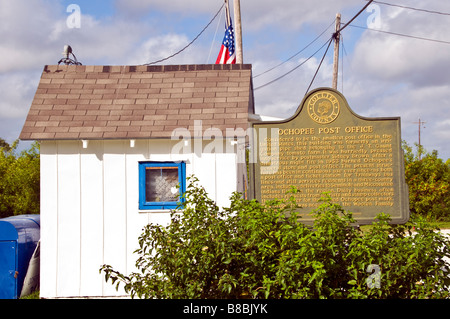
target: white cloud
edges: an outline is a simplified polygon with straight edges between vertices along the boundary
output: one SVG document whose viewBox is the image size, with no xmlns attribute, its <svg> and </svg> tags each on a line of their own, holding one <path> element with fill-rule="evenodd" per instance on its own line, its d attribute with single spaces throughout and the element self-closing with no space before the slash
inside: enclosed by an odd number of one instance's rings
<svg viewBox="0 0 450 319">
<path fill-rule="evenodd" d="M 0 75 L 0 118 L 22 118 L 26 117 L 30 105 L 38 84 L 40 74 L 38 72 L 34 73 L 24 72 L 11 72 L 11 73 Z"/>
<path fill-rule="evenodd" d="M 141 44 L 134 54 L 128 60 L 127 64 L 137 64 L 150 63 L 169 57 L 183 48 L 190 42 L 185 35 L 171 34 L 161 35 L 149 38 Z M 182 64 L 195 63 L 195 57 L 193 58 L 188 55 L 180 55 L 182 56 L 177 56 L 170 60 L 170 64 Z"/>
<path fill-rule="evenodd" d="M 323 25 L 324 22 L 332 22 L 339 11 L 343 15 L 343 19 L 349 19 L 351 15 L 356 14 L 358 6 L 363 6 L 360 0 L 338 0 L 334 1 L 320 0 L 311 1 L 283 0 L 277 2 L 266 0 L 249 0 L 247 1 L 241 1 L 241 11 L 245 13 L 243 16 L 243 24 L 248 30 L 253 31 L 263 28 L 277 26 L 284 30 L 291 29 L 299 30 L 306 25 Z"/>
<path fill-rule="evenodd" d="M 305 62 L 305 58 L 301 58 L 287 62 L 280 67 L 258 77 L 254 80 L 256 112 L 265 115 L 286 118 L 290 117 L 294 114 L 304 97 L 317 69 L 325 49 L 325 47 L 318 55 L 310 59 L 299 68 L 289 74 L 288 73 L 301 63 Z M 330 87 L 332 83 L 332 65 L 325 59 L 310 89 L 318 87 Z M 265 63 L 259 62 L 253 70 L 254 74 L 258 74 L 266 70 Z M 287 75 L 279 80 L 276 79 L 286 74 Z M 276 65 L 274 60 L 270 65 Z M 271 84 L 264 86 L 274 80 L 276 80 Z"/>
<path fill-rule="evenodd" d="M 448 82 L 450 78 L 449 74 L 450 68 L 450 44 L 444 44 L 427 41 L 372 31 L 365 31 L 355 49 L 352 69 L 364 71 L 364 75 L 384 81 L 403 81 L 417 86 L 430 85 L 435 85 L 442 81 Z M 380 17 L 382 23 L 381 30 L 390 32 L 431 39 L 450 41 L 447 30 L 450 17 L 435 14 L 431 14 L 412 10 L 395 8 L 383 6 Z M 450 6 L 437 1 L 431 1 L 428 8 L 432 8 L 450 11 Z M 417 7 L 424 7 L 423 2 L 414 1 L 411 5 L 417 4 Z"/>
<path fill-rule="evenodd" d="M 327 0 L 303 1 L 293 0 L 281 0 L 277 2 L 266 0 L 244 0 L 240 2 L 242 17 L 242 23 L 244 28 L 249 31 L 253 31 L 276 25 L 284 29 L 299 29 L 306 24 L 322 24 L 324 20 L 331 22 L 335 17 L 336 13 L 343 11 L 349 16 L 355 14 L 358 7 L 365 5 L 359 0 L 335 0 L 331 1 Z M 193 16 L 206 13 L 212 13 L 219 9 L 223 2 L 217 1 L 153 0 L 116 0 L 115 4 L 121 14 L 137 17 L 150 13 L 155 10 Z M 234 0 L 229 0 L 231 12 L 233 10 Z M 351 8 L 347 13 L 347 8 Z"/>
<path fill-rule="evenodd" d="M 199 1 L 171 0 L 170 1 L 164 0 L 116 0 L 115 5 L 120 15 L 139 17 L 150 13 L 154 11 L 159 11 L 183 13 L 189 15 L 195 15 L 199 13 L 207 13 L 215 10 L 217 11 L 222 3 L 219 1 Z"/>
<path fill-rule="evenodd" d="M 0 42 L 0 72 L 6 72 L 18 70 L 40 69 L 47 64 L 56 64 L 62 57 L 62 51 L 65 44 L 70 44 L 79 61 L 85 64 L 117 64 L 121 62 L 135 50 L 142 38 L 155 33 L 147 24 L 136 21 L 128 21 L 118 18 L 99 20 L 90 15 L 82 13 L 80 28 L 70 28 L 67 23 L 67 19 L 70 14 L 56 2 L 15 0 L 15 1 L 1 1 L 0 18 L 4 27 L 0 28 L 0 38 L 8 40 Z"/>
<path fill-rule="evenodd" d="M 2 21 L 0 31 L 0 38 L 5 39 L 0 42 L 0 72 L 22 69 L 22 70 L 32 68 L 37 66 L 41 68 L 45 61 L 50 58 L 49 49 L 52 45 L 52 42 L 48 35 L 52 33 L 57 21 L 57 12 L 59 5 L 51 4 L 45 1 L 39 1 L 33 2 L 21 0 L 15 1 L 2 1 L 0 5 L 0 21 Z"/>
</svg>

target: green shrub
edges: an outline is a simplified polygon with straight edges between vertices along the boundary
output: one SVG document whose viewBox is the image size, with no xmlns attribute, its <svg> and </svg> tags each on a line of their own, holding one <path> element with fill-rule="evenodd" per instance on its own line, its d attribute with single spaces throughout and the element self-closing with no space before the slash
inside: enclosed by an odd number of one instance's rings
<svg viewBox="0 0 450 319">
<path fill-rule="evenodd" d="M 405 156 L 405 177 L 409 190 L 409 203 L 412 214 L 423 216 L 429 221 L 437 221 L 450 220 L 450 158 L 446 161 L 438 157 L 438 152 L 435 150 L 430 153 L 425 150 L 421 145 L 415 144 L 417 150 L 415 155 L 413 149 L 405 142 L 403 142 L 403 148 Z"/>
<path fill-rule="evenodd" d="M 40 214 L 40 164 L 39 145 L 36 141 L 30 149 L 17 153 L 18 141 L 15 141 L 11 147 L 0 138 L 0 218 L 7 217 L 12 215 L 29 214 Z"/>
<path fill-rule="evenodd" d="M 147 225 L 139 239 L 138 257 L 136 266 L 139 271 L 126 276 L 115 270 L 109 265 L 103 265 L 99 272 L 104 272 L 106 281 L 110 281 L 118 288 L 122 283 L 125 289 L 132 297 L 147 298 L 408 298 L 448 298 L 448 269 L 443 258 L 450 257 L 447 240 L 421 220 L 398 226 L 388 224 L 389 217 L 381 213 L 370 232 L 364 233 L 354 226 L 355 222 L 351 214 L 332 202 L 328 195 L 324 194 L 320 207 L 312 212 L 316 218 L 312 228 L 300 223 L 295 211 L 296 205 L 293 197 L 287 201 L 274 200 L 263 205 L 254 200 L 244 200 L 238 193 L 232 194 L 230 207 L 221 209 L 211 200 L 196 178 L 189 178 L 184 211 L 171 212 L 171 222 L 167 227 L 151 224 Z M 292 187 L 292 194 L 298 191 Z"/>
</svg>

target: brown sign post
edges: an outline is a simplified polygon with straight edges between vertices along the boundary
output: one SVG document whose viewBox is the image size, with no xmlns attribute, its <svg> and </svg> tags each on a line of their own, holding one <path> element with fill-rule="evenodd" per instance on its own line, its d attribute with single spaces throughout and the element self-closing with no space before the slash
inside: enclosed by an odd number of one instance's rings
<svg viewBox="0 0 450 319">
<path fill-rule="evenodd" d="M 297 110 L 294 116 L 283 121 L 257 122 L 253 124 L 253 139 L 252 148 L 255 160 L 250 169 L 250 196 L 264 203 L 268 200 L 286 198 L 291 195 L 286 193 L 292 184 L 301 191 L 296 195 L 297 202 L 301 207 L 299 211 L 304 222 L 313 222 L 311 211 L 319 206 L 319 200 L 323 192 L 328 192 L 334 203 L 339 203 L 346 210 L 351 211 L 359 225 L 371 224 L 376 216 L 382 212 L 390 215 L 394 224 L 406 223 L 409 218 L 408 191 L 404 174 L 404 159 L 401 144 L 400 117 L 384 118 L 366 118 L 353 113 L 342 93 L 330 88 L 319 88 L 308 93 Z"/>
</svg>

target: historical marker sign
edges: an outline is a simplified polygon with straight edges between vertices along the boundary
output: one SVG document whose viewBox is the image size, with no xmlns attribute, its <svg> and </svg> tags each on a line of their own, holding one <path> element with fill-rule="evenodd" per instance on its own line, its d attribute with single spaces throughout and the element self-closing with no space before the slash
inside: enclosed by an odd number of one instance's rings
<svg viewBox="0 0 450 319">
<path fill-rule="evenodd" d="M 351 211 L 359 224 L 371 224 L 377 214 L 383 212 L 390 215 L 393 223 L 405 223 L 409 218 L 408 192 L 404 174 L 404 159 L 401 144 L 400 118 L 364 118 L 354 113 L 343 96 L 338 91 L 327 88 L 321 88 L 308 93 L 294 116 L 286 120 L 273 122 L 258 122 L 253 125 L 254 131 L 253 148 L 257 157 L 252 166 L 252 173 L 250 195 L 262 202 L 276 198 L 281 199 L 287 197 L 286 193 L 292 184 L 300 189 L 300 193 L 296 195 L 303 221 L 312 223 L 311 211 L 319 205 L 318 201 L 323 192 L 329 192 L 334 202 L 342 205 L 344 209 Z"/>
</svg>

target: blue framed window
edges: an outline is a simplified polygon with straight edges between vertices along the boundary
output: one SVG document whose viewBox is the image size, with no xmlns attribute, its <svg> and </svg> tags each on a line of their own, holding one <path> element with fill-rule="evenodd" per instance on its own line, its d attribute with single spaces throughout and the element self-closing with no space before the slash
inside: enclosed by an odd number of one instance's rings
<svg viewBox="0 0 450 319">
<path fill-rule="evenodd" d="M 139 162 L 139 209 L 143 210 L 162 209 L 174 209 L 184 202 L 184 198 L 181 197 L 184 194 L 186 181 L 185 164 L 184 162 Z"/>
</svg>

